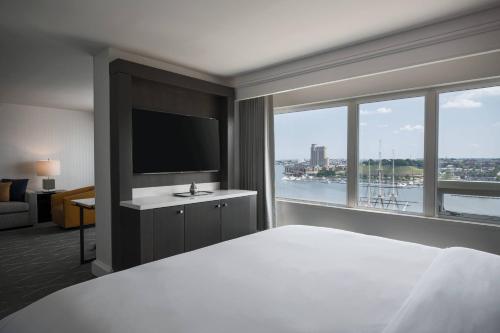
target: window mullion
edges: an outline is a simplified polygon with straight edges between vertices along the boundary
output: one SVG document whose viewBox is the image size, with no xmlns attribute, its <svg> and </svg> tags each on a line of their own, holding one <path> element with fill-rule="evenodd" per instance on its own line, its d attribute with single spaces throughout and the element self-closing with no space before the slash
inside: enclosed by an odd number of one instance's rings
<svg viewBox="0 0 500 333">
<path fill-rule="evenodd" d="M 347 153 L 347 172 L 348 176 L 347 181 L 347 207 L 356 207 L 358 199 L 358 163 L 359 155 L 358 157 L 359 147 L 359 105 L 353 101 L 348 102 L 348 108 Z"/>
<path fill-rule="evenodd" d="M 438 158 L 438 119 L 438 96 L 436 90 L 431 90 L 426 93 L 425 112 L 425 124 L 424 129 L 425 133 L 424 138 L 424 178 L 423 209 L 424 215 L 432 217 L 436 216 L 436 207 Z"/>
</svg>

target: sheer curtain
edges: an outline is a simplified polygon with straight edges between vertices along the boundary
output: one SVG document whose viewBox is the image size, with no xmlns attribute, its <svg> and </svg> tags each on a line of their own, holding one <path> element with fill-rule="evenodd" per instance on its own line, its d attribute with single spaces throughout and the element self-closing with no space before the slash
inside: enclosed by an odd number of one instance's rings
<svg viewBox="0 0 500 333">
<path fill-rule="evenodd" d="M 274 190 L 274 124 L 273 103 L 272 96 L 266 96 L 239 102 L 239 128 L 240 188 L 245 189 L 258 191 L 257 200 L 257 216 L 258 230 L 263 230 L 275 227 L 276 223 L 275 213 Z"/>
</svg>

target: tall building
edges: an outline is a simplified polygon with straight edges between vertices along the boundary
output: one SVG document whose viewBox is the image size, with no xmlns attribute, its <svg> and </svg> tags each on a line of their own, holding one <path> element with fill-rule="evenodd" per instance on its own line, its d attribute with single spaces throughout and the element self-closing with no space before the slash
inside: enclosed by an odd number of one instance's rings
<svg viewBox="0 0 500 333">
<path fill-rule="evenodd" d="M 328 168 L 329 166 L 329 161 L 327 155 L 327 150 L 326 146 L 317 146 L 316 144 L 312 144 L 311 147 L 310 166 L 314 168 L 315 167 L 321 167 Z"/>
<path fill-rule="evenodd" d="M 315 167 L 317 164 L 316 144 L 311 144 L 310 155 L 310 165 L 311 167 Z"/>
</svg>

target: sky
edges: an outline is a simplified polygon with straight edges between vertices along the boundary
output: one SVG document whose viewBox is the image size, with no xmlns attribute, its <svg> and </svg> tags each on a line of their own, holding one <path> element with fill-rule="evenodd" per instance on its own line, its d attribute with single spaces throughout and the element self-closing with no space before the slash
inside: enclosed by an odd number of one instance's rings
<svg viewBox="0 0 500 333">
<path fill-rule="evenodd" d="M 500 87 L 486 88 L 439 94 L 439 157 L 500 158 Z M 424 136 L 424 112 L 425 100 L 423 96 L 403 99 L 360 104 L 360 146 L 360 159 L 378 158 L 379 140 L 381 144 L 382 157 L 390 159 L 394 154 L 395 158 L 423 158 Z M 275 115 L 275 155 L 277 160 L 288 159 L 308 159 L 311 143 L 327 146 L 329 158 L 347 158 L 347 107 L 338 107 Z"/>
</svg>

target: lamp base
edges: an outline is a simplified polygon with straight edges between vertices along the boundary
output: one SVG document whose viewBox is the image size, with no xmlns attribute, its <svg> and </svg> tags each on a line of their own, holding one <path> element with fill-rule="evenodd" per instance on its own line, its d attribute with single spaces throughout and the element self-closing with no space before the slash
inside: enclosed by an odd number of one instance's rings
<svg viewBox="0 0 500 333">
<path fill-rule="evenodd" d="M 51 191 L 55 190 L 55 180 L 53 179 L 43 179 L 43 182 L 42 187 L 44 191 Z"/>
</svg>

